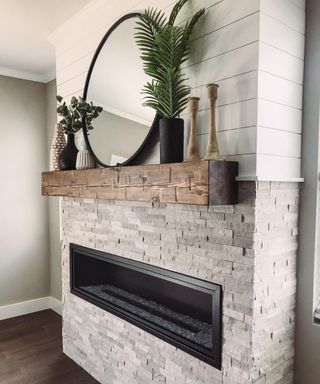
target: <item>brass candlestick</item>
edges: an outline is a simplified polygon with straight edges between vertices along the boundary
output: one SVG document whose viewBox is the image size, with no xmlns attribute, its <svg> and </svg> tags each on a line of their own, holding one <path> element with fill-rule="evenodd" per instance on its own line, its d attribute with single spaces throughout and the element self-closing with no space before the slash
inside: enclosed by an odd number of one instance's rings
<svg viewBox="0 0 320 384">
<path fill-rule="evenodd" d="M 207 146 L 206 153 L 204 160 L 223 160 L 219 153 L 216 134 L 216 115 L 215 115 L 217 95 L 219 85 L 215 84 L 207 84 L 207 88 L 209 103 L 209 110 L 210 114 L 209 123 L 209 129 L 208 142 Z"/>
<path fill-rule="evenodd" d="M 191 116 L 191 124 L 189 137 L 187 149 L 187 161 L 196 161 L 200 160 L 200 156 L 199 147 L 197 139 L 197 115 L 199 107 L 199 102 L 200 98 L 196 97 L 190 97 L 189 100 L 189 109 Z"/>
</svg>

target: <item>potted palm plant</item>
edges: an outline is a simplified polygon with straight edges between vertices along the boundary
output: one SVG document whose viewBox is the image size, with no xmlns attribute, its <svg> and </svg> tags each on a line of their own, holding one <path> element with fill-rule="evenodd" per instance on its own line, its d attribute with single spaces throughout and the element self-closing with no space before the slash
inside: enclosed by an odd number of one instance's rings
<svg viewBox="0 0 320 384">
<path fill-rule="evenodd" d="M 85 126 L 85 129 L 89 130 L 93 129 L 92 123 L 94 119 L 98 117 L 103 110 L 103 108 L 99 106 L 95 106 L 92 102 L 89 103 L 81 98 L 72 97 L 70 105 L 68 105 L 64 102 L 62 97 L 58 95 L 56 98 L 58 103 L 57 110 L 58 115 L 63 118 L 58 122 L 62 127 L 64 132 L 67 136 L 67 145 L 61 153 L 59 157 L 60 170 L 70 170 L 75 169 L 78 150 L 76 146 L 74 137 L 75 133 Z"/>
<path fill-rule="evenodd" d="M 184 130 L 184 121 L 180 117 L 181 113 L 187 106 L 190 88 L 186 83 L 187 79 L 181 68 L 189 56 L 189 44 L 192 33 L 199 20 L 205 13 L 205 9 L 201 9 L 190 19 L 183 24 L 175 25 L 177 17 L 181 9 L 189 0 L 179 0 L 175 5 L 168 19 L 163 11 L 149 8 L 139 15 L 136 25 L 135 39 L 141 53 L 144 71 L 151 79 L 144 87 L 142 91 L 145 100 L 143 105 L 153 108 L 161 117 L 159 126 L 160 134 L 160 163 L 183 162 Z"/>
</svg>

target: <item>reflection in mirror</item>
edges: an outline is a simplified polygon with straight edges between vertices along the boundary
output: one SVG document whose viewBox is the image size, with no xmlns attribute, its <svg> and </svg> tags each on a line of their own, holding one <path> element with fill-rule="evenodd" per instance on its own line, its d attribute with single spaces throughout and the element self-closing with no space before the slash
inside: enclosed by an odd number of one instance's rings
<svg viewBox="0 0 320 384">
<path fill-rule="evenodd" d="M 106 35 L 98 49 L 89 72 L 85 92 L 85 99 L 103 107 L 104 111 L 94 123 L 94 130 L 90 132 L 88 138 L 91 149 L 100 164 L 110 166 L 123 163 L 130 159 L 139 150 L 149 133 L 155 118 L 154 111 L 150 108 L 142 106 L 143 102 L 141 92 L 142 87 L 148 80 L 142 68 L 142 63 L 139 50 L 134 41 L 134 31 L 137 14 L 130 14 L 119 20 Z"/>
</svg>

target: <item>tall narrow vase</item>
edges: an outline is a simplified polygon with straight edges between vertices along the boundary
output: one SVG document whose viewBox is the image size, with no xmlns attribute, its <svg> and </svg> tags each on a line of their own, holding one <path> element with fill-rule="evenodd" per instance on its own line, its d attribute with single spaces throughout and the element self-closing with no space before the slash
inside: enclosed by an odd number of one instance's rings
<svg viewBox="0 0 320 384">
<path fill-rule="evenodd" d="M 66 145 L 65 135 L 64 135 L 62 127 L 60 124 L 56 124 L 54 131 L 54 133 L 50 151 L 50 171 L 59 171 L 60 169 L 59 161 L 59 157 Z"/>
<path fill-rule="evenodd" d="M 208 142 L 207 146 L 206 153 L 204 160 L 223 160 L 219 153 L 217 141 L 216 130 L 216 104 L 218 89 L 219 85 L 215 84 L 207 84 L 207 88 L 209 103 L 209 114 L 210 112 L 209 121 L 209 129 Z"/>
<path fill-rule="evenodd" d="M 64 149 L 61 153 L 59 157 L 59 161 L 60 169 L 63 170 L 74 170 L 76 167 L 76 162 L 78 151 L 77 146 L 76 148 L 74 134 L 68 134 L 67 137 L 67 143 Z"/>
<path fill-rule="evenodd" d="M 189 102 L 189 108 L 191 116 L 191 124 L 189 137 L 187 149 L 187 161 L 196 161 L 200 160 L 199 145 L 198 146 L 197 135 L 197 115 L 199 107 L 199 102 L 200 98 L 196 97 L 190 97 Z"/>
</svg>

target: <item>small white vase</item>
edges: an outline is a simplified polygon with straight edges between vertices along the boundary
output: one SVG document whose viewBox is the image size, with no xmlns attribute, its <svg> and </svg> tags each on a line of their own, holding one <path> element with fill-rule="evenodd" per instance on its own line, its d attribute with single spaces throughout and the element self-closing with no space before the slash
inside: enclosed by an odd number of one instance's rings
<svg viewBox="0 0 320 384">
<path fill-rule="evenodd" d="M 81 170 L 95 168 L 95 162 L 87 148 L 87 146 L 84 137 L 82 137 L 82 141 L 80 147 L 80 149 L 77 156 L 76 164 L 76 168 L 77 170 Z"/>
</svg>

